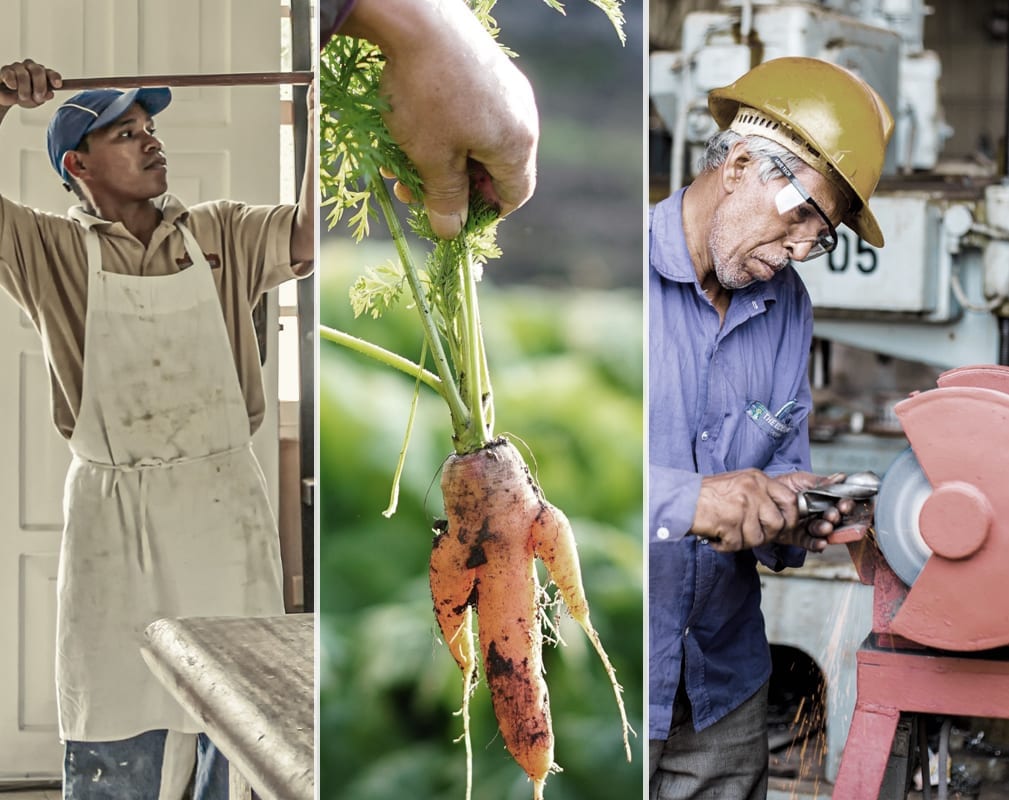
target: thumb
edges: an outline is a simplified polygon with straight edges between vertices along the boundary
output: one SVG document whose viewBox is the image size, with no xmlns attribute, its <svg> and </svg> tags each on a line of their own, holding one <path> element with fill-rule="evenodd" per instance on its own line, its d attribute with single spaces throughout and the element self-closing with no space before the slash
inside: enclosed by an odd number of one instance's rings
<svg viewBox="0 0 1009 800">
<path fill-rule="evenodd" d="M 423 184 L 424 202 L 434 233 L 443 239 L 453 239 L 459 234 L 468 216 L 469 176 L 464 166 L 459 169 L 449 168 L 425 175 L 418 167 Z"/>
</svg>

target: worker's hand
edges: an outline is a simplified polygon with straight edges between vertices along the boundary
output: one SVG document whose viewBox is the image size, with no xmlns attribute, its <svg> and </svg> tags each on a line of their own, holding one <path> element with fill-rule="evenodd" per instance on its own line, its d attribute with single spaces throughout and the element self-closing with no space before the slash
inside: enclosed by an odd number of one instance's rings
<svg viewBox="0 0 1009 800">
<path fill-rule="evenodd" d="M 798 520 L 795 526 L 786 528 L 779 532 L 773 541 L 781 544 L 794 545 L 819 553 L 827 547 L 827 537 L 831 535 L 844 517 L 854 511 L 855 501 L 848 497 L 837 501 L 834 505 L 815 517 Z M 846 476 L 840 473 L 825 477 L 803 472 L 796 472 L 779 476 L 776 480 L 788 489 L 794 497 L 800 492 L 821 485 L 842 482 Z"/>
<path fill-rule="evenodd" d="M 854 505 L 851 499 L 839 500 L 837 504 L 818 518 L 801 519 L 798 512 L 797 493 L 816 485 L 844 480 L 842 474 L 826 478 L 808 473 L 793 473 L 773 478 L 758 470 L 749 469 L 703 477 L 691 533 L 708 539 L 713 548 L 722 552 L 730 552 L 774 543 L 799 546 L 819 553 L 826 547 L 826 537 L 832 533 L 844 514 L 850 513 Z"/>
<path fill-rule="evenodd" d="M 59 73 L 29 59 L 0 67 L 0 108 L 19 106 L 26 108 L 34 108 L 53 98 L 54 94 L 53 90 L 62 86 L 62 79 Z"/>
<path fill-rule="evenodd" d="M 730 552 L 750 548 L 777 541 L 783 533 L 799 524 L 798 507 L 794 490 L 784 483 L 755 468 L 702 477 L 700 493 L 691 530 L 692 534 L 708 539 L 713 548 L 722 552 Z"/>
<path fill-rule="evenodd" d="M 424 200 L 434 232 L 445 239 L 457 236 L 466 218 L 471 181 L 504 216 L 525 203 L 535 189 L 535 160 L 538 137 L 538 117 L 531 85 L 461 0 L 359 0 L 340 33 L 366 37 L 380 46 L 387 58 L 381 87 L 392 108 L 385 118 L 391 134 L 414 164 L 423 182 Z M 410 200 L 401 186 L 396 196 Z"/>
</svg>

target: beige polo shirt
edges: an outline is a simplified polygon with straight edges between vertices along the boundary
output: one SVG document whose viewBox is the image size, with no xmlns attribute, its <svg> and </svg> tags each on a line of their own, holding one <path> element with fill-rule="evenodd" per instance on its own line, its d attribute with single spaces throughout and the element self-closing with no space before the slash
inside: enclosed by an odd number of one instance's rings
<svg viewBox="0 0 1009 800">
<path fill-rule="evenodd" d="M 258 429 L 266 410 L 258 346 L 251 311 L 264 292 L 295 276 L 290 259 L 290 237 L 296 206 L 250 206 L 230 201 L 218 201 L 185 208 L 179 200 L 167 194 L 155 201 L 164 216 L 146 248 L 118 222 L 98 221 L 103 271 L 148 276 L 172 274 L 190 266 L 183 239 L 175 223 L 180 218 L 197 239 L 212 269 L 234 355 L 239 382 L 244 393 L 252 432 Z M 88 270 L 84 228 L 73 219 L 93 219 L 79 206 L 70 210 L 69 218 L 37 211 L 0 197 L 0 284 L 28 315 L 41 336 L 50 372 L 53 422 L 64 437 L 70 438 L 80 409 Z"/>
</svg>

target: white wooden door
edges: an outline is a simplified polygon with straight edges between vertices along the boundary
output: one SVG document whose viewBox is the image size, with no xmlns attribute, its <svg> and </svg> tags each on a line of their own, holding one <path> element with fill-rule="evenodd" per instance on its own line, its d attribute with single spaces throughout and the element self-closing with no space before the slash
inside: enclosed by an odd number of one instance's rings
<svg viewBox="0 0 1009 800">
<path fill-rule="evenodd" d="M 48 378 L 37 334 L 13 303 L 0 292 L 0 780 L 60 775 L 62 752 L 57 733 L 54 676 L 55 577 L 62 520 L 61 497 L 69 450 L 50 422 Z M 280 70 L 280 0 L 3 0 L 4 22 L 0 27 L 0 48 L 4 63 L 27 56 L 58 70 L 66 77 Z M 275 203 L 279 194 L 279 91 L 276 87 L 176 88 L 173 103 L 156 121 L 170 161 L 169 188 L 187 204 L 223 196 L 254 203 Z M 59 92 L 54 103 L 32 111 L 13 109 L 0 127 L 0 194 L 24 204 L 61 214 L 73 203 L 50 166 L 45 149 L 45 127 L 56 104 L 69 95 Z M 266 381 L 270 409 L 255 444 L 269 481 L 276 509 L 277 435 L 276 300 L 269 317 Z"/>
</svg>

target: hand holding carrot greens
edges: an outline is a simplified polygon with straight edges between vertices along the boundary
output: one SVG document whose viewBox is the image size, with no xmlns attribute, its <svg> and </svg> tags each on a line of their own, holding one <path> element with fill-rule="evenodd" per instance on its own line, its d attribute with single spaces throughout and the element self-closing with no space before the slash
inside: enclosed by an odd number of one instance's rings
<svg viewBox="0 0 1009 800">
<path fill-rule="evenodd" d="M 528 81 L 462 0 L 434 3 L 429 0 L 358 0 L 353 13 L 340 32 L 376 43 L 387 60 L 381 81 L 381 93 L 389 105 L 384 117 L 390 133 L 415 166 L 423 185 L 423 199 L 433 231 L 439 236 L 450 239 L 458 235 L 467 218 L 470 183 L 468 161 L 479 161 L 491 179 L 493 191 L 486 198 L 504 216 L 525 203 L 534 192 L 538 120 L 534 96 Z M 396 195 L 410 201 L 410 191 L 400 188 Z"/>
</svg>

